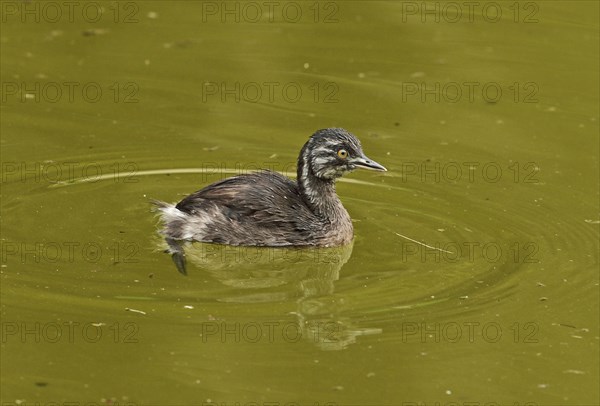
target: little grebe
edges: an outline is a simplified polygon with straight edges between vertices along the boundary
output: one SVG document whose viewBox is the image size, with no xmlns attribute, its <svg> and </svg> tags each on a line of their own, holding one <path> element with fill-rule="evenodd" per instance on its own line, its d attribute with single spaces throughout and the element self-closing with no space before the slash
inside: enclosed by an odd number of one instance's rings
<svg viewBox="0 0 600 406">
<path fill-rule="evenodd" d="M 303 147 L 298 158 L 296 182 L 276 172 L 266 170 L 250 174 L 239 175 L 216 182 L 186 197 L 176 205 L 157 202 L 165 226 L 162 232 L 168 240 L 188 240 L 246 246 L 337 246 L 350 243 L 353 237 L 353 227 L 350 217 L 335 192 L 335 179 L 357 168 L 386 171 L 385 167 L 366 157 L 357 138 L 342 128 L 330 128 L 320 130 L 313 134 Z"/>
</svg>

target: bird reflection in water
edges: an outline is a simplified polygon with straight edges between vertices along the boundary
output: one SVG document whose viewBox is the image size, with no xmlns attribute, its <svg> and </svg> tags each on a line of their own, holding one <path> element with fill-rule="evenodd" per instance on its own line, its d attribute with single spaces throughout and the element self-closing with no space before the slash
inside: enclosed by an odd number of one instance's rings
<svg viewBox="0 0 600 406">
<path fill-rule="evenodd" d="M 326 248 L 308 247 L 288 247 L 290 248 L 234 246 L 198 242 L 186 243 L 162 240 L 161 249 L 172 254 L 175 250 L 186 260 L 191 278 L 197 272 L 207 273 L 224 285 L 233 289 L 230 294 L 219 298 L 220 302 L 241 303 L 270 303 L 292 301 L 296 302 L 296 309 L 289 313 L 294 316 L 298 332 L 305 340 L 313 343 L 323 350 L 340 350 L 356 342 L 357 336 L 377 334 L 381 333 L 382 329 L 358 327 L 351 317 L 343 315 L 345 299 L 343 295 L 335 294 L 335 283 L 339 280 L 340 271 L 350 258 L 353 248 L 353 243 L 343 246 Z M 178 265 L 178 270 L 185 275 L 188 271 Z M 287 318 L 283 314 L 281 319 Z"/>
</svg>

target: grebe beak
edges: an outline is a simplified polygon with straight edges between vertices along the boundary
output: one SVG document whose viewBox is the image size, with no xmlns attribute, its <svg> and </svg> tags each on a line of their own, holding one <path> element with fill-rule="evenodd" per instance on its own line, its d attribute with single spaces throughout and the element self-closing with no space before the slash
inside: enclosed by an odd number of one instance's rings
<svg viewBox="0 0 600 406">
<path fill-rule="evenodd" d="M 364 155 L 360 156 L 362 157 L 358 157 L 353 160 L 352 163 L 359 167 L 366 169 L 380 171 L 388 171 L 385 167 L 378 163 L 372 160 Z"/>
</svg>

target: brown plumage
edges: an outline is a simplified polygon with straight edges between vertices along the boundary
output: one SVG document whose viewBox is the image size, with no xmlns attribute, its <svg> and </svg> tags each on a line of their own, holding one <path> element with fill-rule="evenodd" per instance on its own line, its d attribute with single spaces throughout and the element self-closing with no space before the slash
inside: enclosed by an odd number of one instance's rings
<svg viewBox="0 0 600 406">
<path fill-rule="evenodd" d="M 362 168 L 385 171 L 384 167 L 366 157 L 357 138 L 342 128 L 330 128 L 316 131 L 303 146 L 298 159 L 297 178 L 295 182 L 281 174 L 271 171 L 264 171 L 232 177 L 212 184 L 186 197 L 176 205 L 157 202 L 165 226 L 162 232 L 173 250 L 175 240 L 200 241 L 233 245 L 256 246 L 337 246 L 349 243 L 353 237 L 353 229 L 351 219 L 335 192 L 335 179 L 357 168 Z"/>
</svg>

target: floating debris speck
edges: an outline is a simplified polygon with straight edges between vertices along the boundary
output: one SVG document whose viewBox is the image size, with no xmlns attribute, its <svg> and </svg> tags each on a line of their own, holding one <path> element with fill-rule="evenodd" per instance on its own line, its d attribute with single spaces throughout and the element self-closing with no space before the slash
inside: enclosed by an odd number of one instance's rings
<svg viewBox="0 0 600 406">
<path fill-rule="evenodd" d="M 141 314 L 146 315 L 146 312 L 140 310 L 129 308 L 125 308 L 126 311 L 137 313 Z"/>
</svg>

